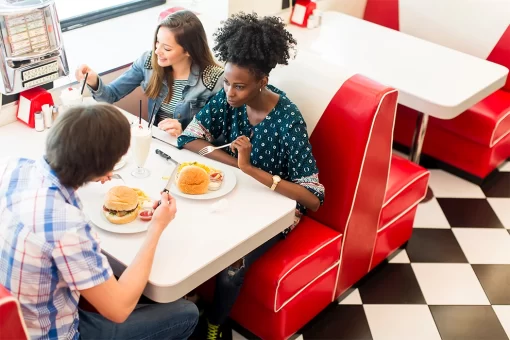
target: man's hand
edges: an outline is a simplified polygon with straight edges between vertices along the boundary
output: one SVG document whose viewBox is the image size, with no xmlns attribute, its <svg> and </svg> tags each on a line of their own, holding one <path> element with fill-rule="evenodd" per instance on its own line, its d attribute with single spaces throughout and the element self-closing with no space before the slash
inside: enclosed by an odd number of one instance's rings
<svg viewBox="0 0 510 340">
<path fill-rule="evenodd" d="M 152 226 L 156 228 L 160 228 L 161 233 L 175 217 L 176 211 L 176 202 L 174 198 L 170 194 L 163 192 L 161 195 L 161 203 L 158 207 L 158 201 L 154 202 L 153 207 L 155 210 L 152 219 Z"/>
<path fill-rule="evenodd" d="M 103 184 L 108 181 L 110 181 L 113 175 L 113 172 L 109 172 L 104 176 L 100 177 L 94 181 L 98 182 L 102 182 L 100 183 Z"/>
</svg>

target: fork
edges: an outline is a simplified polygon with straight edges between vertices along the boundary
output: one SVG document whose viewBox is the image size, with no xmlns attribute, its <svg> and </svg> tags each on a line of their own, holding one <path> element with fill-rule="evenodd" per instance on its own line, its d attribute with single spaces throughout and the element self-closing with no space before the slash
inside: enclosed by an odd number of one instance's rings
<svg viewBox="0 0 510 340">
<path fill-rule="evenodd" d="M 232 144 L 230 143 L 224 145 L 216 147 L 212 146 L 208 146 L 203 148 L 198 151 L 198 153 L 200 156 L 204 156 L 216 150 L 221 149 L 227 147 L 228 147 Z"/>
<path fill-rule="evenodd" d="M 114 179 L 118 179 L 125 183 L 125 182 L 121 175 L 116 173 L 112 175 L 111 178 Z"/>
</svg>

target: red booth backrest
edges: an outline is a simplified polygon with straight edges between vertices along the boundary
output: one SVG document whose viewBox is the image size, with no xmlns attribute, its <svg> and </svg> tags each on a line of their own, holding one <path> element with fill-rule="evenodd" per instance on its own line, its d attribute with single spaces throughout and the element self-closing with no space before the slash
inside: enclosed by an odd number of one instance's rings
<svg viewBox="0 0 510 340">
<path fill-rule="evenodd" d="M 490 54 L 487 60 L 497 63 L 506 67 L 510 70 L 510 25 L 509 25 L 501 38 Z M 505 91 L 510 91 L 510 75 L 508 75 L 506 83 L 504 87 Z M 508 12 L 510 22 L 510 11 L 509 14 Z"/>
<path fill-rule="evenodd" d="M 344 83 L 322 116 L 310 139 L 321 175 L 320 179 L 326 188 L 326 199 L 324 205 L 315 213 L 309 213 L 310 217 L 343 233 L 344 237 L 341 254 L 340 275 L 337 285 L 337 293 L 342 292 L 360 279 L 368 272 L 387 184 L 391 159 L 393 129 L 398 95 L 397 91 L 379 84 L 360 75 L 356 75 Z"/>
</svg>

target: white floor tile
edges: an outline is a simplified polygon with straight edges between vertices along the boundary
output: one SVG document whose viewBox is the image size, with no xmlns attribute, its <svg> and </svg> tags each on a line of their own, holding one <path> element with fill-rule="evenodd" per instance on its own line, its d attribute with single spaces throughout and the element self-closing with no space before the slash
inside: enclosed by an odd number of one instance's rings
<svg viewBox="0 0 510 340">
<path fill-rule="evenodd" d="M 359 291 L 360 290 L 356 289 L 352 292 L 338 304 L 342 305 L 360 305 L 363 303 L 362 302 Z"/>
<path fill-rule="evenodd" d="M 476 185 L 442 170 L 432 169 L 429 184 L 433 192 L 435 197 L 458 198 L 486 198 L 480 187 Z"/>
<path fill-rule="evenodd" d="M 450 227 L 449 223 L 444 214 L 437 200 L 434 198 L 429 201 L 418 205 L 416 216 L 414 222 L 414 228 L 426 228 L 445 229 L 449 229 Z"/>
<path fill-rule="evenodd" d="M 510 172 L 510 162 L 506 162 L 499 170 L 505 172 Z"/>
<path fill-rule="evenodd" d="M 488 200 L 493 209 L 505 228 L 510 229 L 510 198 L 488 198 Z"/>
<path fill-rule="evenodd" d="M 399 251 L 399 253 L 390 260 L 389 263 L 410 263 L 410 260 L 405 249 L 403 249 Z"/>
<path fill-rule="evenodd" d="M 430 305 L 488 305 L 489 302 L 479 281 L 472 268 L 469 264 L 422 263 L 412 263 L 412 267 L 426 301 Z"/>
<path fill-rule="evenodd" d="M 407 340 L 411 339 L 415 340 L 422 339 L 426 340 L 441 339 L 441 338 L 429 309 L 427 305 L 364 305 L 364 308 L 373 338 L 377 340 Z"/>
<path fill-rule="evenodd" d="M 493 308 L 508 337 L 510 338 L 510 306 L 507 305 L 503 306 L 494 305 Z"/>
<path fill-rule="evenodd" d="M 510 236 L 506 229 L 493 229 L 471 228 L 452 228 L 453 232 L 457 239 L 469 263 L 474 264 L 510 264 Z"/>
<path fill-rule="evenodd" d="M 247 339 L 238 333 L 234 330 L 232 330 L 232 339 L 235 340 L 247 340 Z"/>
</svg>

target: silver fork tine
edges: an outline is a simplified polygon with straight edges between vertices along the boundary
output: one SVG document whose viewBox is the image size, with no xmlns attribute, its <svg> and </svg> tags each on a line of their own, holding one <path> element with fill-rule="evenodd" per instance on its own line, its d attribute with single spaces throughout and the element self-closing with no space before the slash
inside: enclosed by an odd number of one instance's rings
<svg viewBox="0 0 510 340">
<path fill-rule="evenodd" d="M 200 150 L 199 150 L 198 154 L 201 156 L 203 156 L 215 150 L 214 149 L 214 148 L 210 146 L 206 146 L 208 147 L 205 147 Z"/>
<path fill-rule="evenodd" d="M 114 174 L 110 177 L 112 178 L 119 179 L 123 182 L 125 183 L 125 182 L 121 175 L 119 174 Z"/>
<path fill-rule="evenodd" d="M 231 145 L 233 143 L 229 143 L 224 145 L 215 147 L 213 146 L 208 146 L 203 148 L 198 151 L 198 153 L 200 156 L 204 156 L 207 154 L 219 149 L 225 148 Z"/>
</svg>

